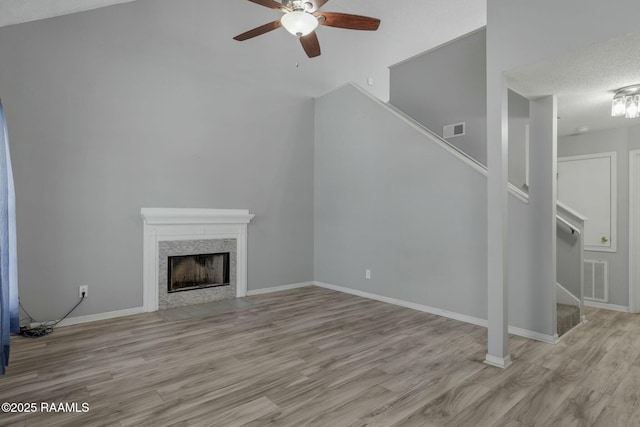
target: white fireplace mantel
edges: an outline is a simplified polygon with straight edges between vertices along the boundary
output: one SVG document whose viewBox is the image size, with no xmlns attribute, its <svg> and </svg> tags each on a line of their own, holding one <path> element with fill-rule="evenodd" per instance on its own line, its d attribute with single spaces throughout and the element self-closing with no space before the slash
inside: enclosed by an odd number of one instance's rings
<svg viewBox="0 0 640 427">
<path fill-rule="evenodd" d="M 145 311 L 149 312 L 158 311 L 158 243 L 162 241 L 218 239 L 237 239 L 237 255 L 236 275 L 237 297 L 245 297 L 247 292 L 247 232 L 248 224 L 255 215 L 250 214 L 248 210 L 230 209 L 191 209 L 169 208 L 142 208 L 141 213 L 144 223 L 143 264 L 143 297 Z"/>
</svg>

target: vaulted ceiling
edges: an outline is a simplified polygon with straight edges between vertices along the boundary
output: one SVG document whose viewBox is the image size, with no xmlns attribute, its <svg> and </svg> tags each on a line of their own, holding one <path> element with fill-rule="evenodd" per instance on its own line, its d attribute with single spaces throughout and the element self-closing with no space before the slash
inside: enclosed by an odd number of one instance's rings
<svg viewBox="0 0 640 427">
<path fill-rule="evenodd" d="M 49 0 L 0 0 L 0 26 L 4 26 L 115 5 L 114 8 L 130 8 L 132 16 L 158 21 L 166 26 L 166 32 L 177 42 L 185 44 L 185 49 L 201 49 L 203 54 L 214 55 L 224 64 L 217 72 L 249 77 L 279 89 L 294 91 L 305 96 L 317 96 L 349 81 L 365 86 L 375 95 L 384 100 L 388 99 L 388 67 L 485 25 L 486 21 L 486 0 L 405 0 L 401 2 L 390 2 L 386 0 L 330 0 L 322 10 L 366 15 L 381 18 L 382 24 L 376 33 L 344 30 L 326 27 L 318 28 L 318 35 L 322 49 L 322 56 L 311 60 L 306 57 L 297 40 L 282 28 L 242 43 L 231 40 L 233 36 L 262 24 L 278 19 L 281 13 L 245 0 Z M 97 11 L 85 12 L 103 14 L 108 19 L 110 6 Z M 55 19 L 74 19 L 71 17 L 60 17 Z"/>
<path fill-rule="evenodd" d="M 134 0 L 51 0 L 47 1 L 37 0 L 0 0 L 0 27 L 63 15 L 84 11 L 107 6 L 115 4 L 129 2 Z"/>
<path fill-rule="evenodd" d="M 382 19 L 381 29 L 374 33 L 350 31 L 321 27 L 318 32 L 323 53 L 321 57 L 311 60 L 305 56 L 296 39 L 281 29 L 242 43 L 232 41 L 233 36 L 279 17 L 280 13 L 244 0 L 211 1 L 203 0 L 0 0 L 0 27 L 76 13 L 124 3 L 136 3 L 117 7 L 153 6 L 154 17 L 145 12 L 139 15 L 167 23 L 167 31 L 179 41 L 220 58 L 226 66 L 219 72 L 258 79 L 275 88 L 292 91 L 305 96 L 317 96 L 348 81 L 359 83 L 381 99 L 388 99 L 388 66 L 430 49 L 486 24 L 486 0 L 405 0 L 401 2 L 384 0 L 330 0 L 322 10 L 361 14 Z M 560 115 L 559 130 L 561 135 L 575 133 L 577 128 L 588 126 L 593 130 L 635 125 L 636 121 L 609 118 L 611 90 L 635 82 L 635 72 L 639 65 L 638 35 L 605 43 L 508 73 L 523 96 L 533 97 L 553 93 L 558 94 Z"/>
</svg>

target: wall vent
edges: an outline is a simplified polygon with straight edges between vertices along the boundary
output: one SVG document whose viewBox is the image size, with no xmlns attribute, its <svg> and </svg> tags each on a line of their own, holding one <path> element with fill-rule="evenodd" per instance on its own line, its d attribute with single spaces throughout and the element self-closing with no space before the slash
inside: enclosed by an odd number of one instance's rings
<svg viewBox="0 0 640 427">
<path fill-rule="evenodd" d="M 609 296 L 608 261 L 602 260 L 588 260 L 584 259 L 584 299 L 602 302 L 608 302 Z"/>
<path fill-rule="evenodd" d="M 466 135 L 465 134 L 465 130 L 466 126 L 464 121 L 461 123 L 448 125 L 443 127 L 443 138 L 449 138 Z"/>
</svg>

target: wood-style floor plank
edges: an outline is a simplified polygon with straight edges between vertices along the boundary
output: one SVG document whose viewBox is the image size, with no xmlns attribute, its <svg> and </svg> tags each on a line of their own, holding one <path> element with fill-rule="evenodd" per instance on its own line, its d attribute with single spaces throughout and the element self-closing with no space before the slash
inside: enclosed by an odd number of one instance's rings
<svg viewBox="0 0 640 427">
<path fill-rule="evenodd" d="M 576 387 L 573 391 L 559 406 L 550 417 L 547 425 L 568 427 L 589 426 L 594 424 L 596 420 L 603 410 L 610 396 L 580 387 Z"/>
<path fill-rule="evenodd" d="M 52 335 L 34 340 L 12 337 L 12 362 L 0 383 L 0 402 L 87 402 L 91 409 L 86 413 L 0 414 L 0 426 L 249 426 L 328 426 L 334 427 L 399 426 L 639 426 L 640 412 L 640 316 L 588 308 L 588 322 L 571 331 L 555 346 L 512 336 L 510 347 L 514 364 L 505 371 L 485 365 L 486 328 L 328 290 L 312 287 L 252 297 L 250 306 L 238 310 L 169 323 L 151 313 L 57 329 Z"/>
</svg>

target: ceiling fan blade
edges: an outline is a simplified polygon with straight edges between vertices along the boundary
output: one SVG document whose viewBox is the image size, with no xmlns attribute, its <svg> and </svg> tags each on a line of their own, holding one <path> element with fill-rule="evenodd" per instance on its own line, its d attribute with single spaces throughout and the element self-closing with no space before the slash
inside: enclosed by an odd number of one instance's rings
<svg viewBox="0 0 640 427">
<path fill-rule="evenodd" d="M 234 37 L 235 40 L 240 41 L 244 41 L 252 38 L 266 33 L 281 27 L 281 23 L 280 20 L 277 20 L 253 29 Z"/>
<path fill-rule="evenodd" d="M 273 0 L 248 0 L 250 1 L 257 4 L 273 9 L 280 10 L 286 10 L 288 9 L 284 8 L 282 4 Z"/>
<path fill-rule="evenodd" d="M 332 12 L 318 12 L 314 15 L 318 17 L 321 25 L 347 29 L 360 30 L 374 31 L 378 29 L 381 21 L 379 19 L 363 16 Z"/>
<path fill-rule="evenodd" d="M 301 43 L 305 51 L 309 58 L 313 58 L 321 55 L 321 51 L 318 38 L 315 31 L 307 35 L 300 38 Z"/>
</svg>

